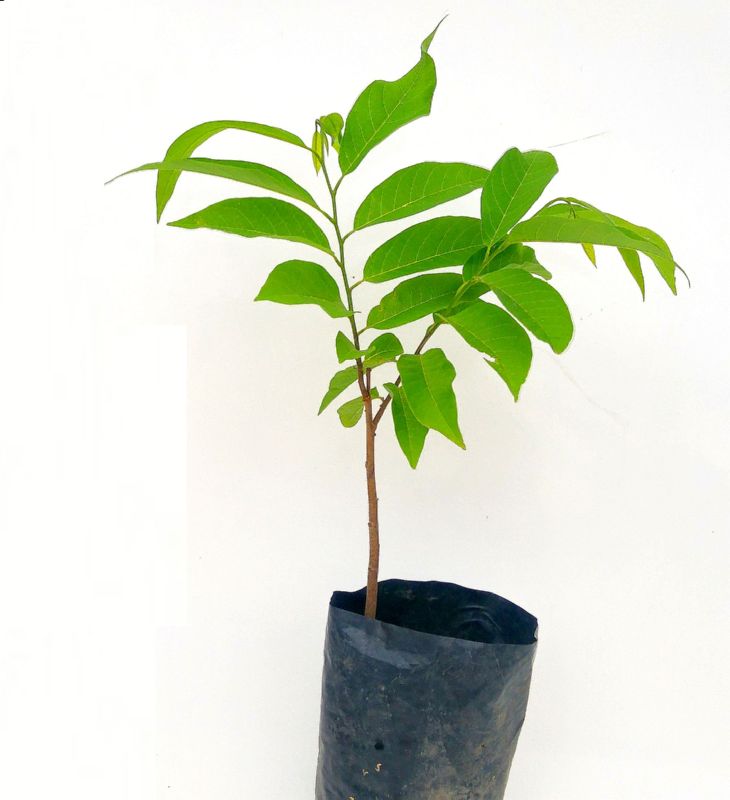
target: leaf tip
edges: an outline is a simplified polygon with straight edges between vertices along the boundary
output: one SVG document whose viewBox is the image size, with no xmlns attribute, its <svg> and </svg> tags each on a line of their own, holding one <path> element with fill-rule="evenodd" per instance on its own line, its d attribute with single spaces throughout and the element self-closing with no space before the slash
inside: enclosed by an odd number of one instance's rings
<svg viewBox="0 0 730 800">
<path fill-rule="evenodd" d="M 118 174 L 107 180 L 103 182 L 105 186 L 110 184 L 116 181 L 120 178 L 136 172 L 140 168 L 135 168 Z"/>
<path fill-rule="evenodd" d="M 451 437 L 449 437 L 452 442 L 458 446 L 461 450 L 466 450 L 466 445 L 460 430 L 457 428 L 453 433 L 455 434 Z"/>
<path fill-rule="evenodd" d="M 679 264 L 675 262 L 675 268 L 679 270 L 684 276 L 690 289 L 692 288 L 692 286 L 690 278 L 688 274 Z"/>
<path fill-rule="evenodd" d="M 522 386 L 525 384 L 521 383 L 515 386 L 510 385 L 508 388 L 513 398 L 513 402 L 518 403 L 521 392 Z"/>
<path fill-rule="evenodd" d="M 166 223 L 168 226 L 188 229 L 192 229 L 201 227 L 205 227 L 205 225 L 200 223 L 199 214 L 195 213 L 188 216 L 172 221 Z"/>
<path fill-rule="evenodd" d="M 551 347 L 554 353 L 558 355 L 566 351 L 573 339 L 574 329 L 572 329 L 570 335 L 566 340 L 551 344 Z"/>
<path fill-rule="evenodd" d="M 441 19 L 433 30 L 422 42 L 421 49 L 423 53 L 427 53 L 432 42 L 439 28 L 449 15 L 447 12 Z"/>
</svg>

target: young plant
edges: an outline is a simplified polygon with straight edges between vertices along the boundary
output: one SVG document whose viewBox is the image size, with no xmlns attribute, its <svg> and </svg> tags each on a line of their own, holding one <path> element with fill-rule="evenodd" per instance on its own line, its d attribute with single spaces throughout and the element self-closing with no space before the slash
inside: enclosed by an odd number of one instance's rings
<svg viewBox="0 0 730 800">
<path fill-rule="evenodd" d="M 572 339 L 573 323 L 567 306 L 530 244 L 556 242 L 579 244 L 595 266 L 595 246 L 616 247 L 628 271 L 644 296 L 643 259 L 650 261 L 675 295 L 675 261 L 665 241 L 652 231 L 573 197 L 557 197 L 526 217 L 559 169 L 551 152 L 507 150 L 490 170 L 466 163 L 423 162 L 404 167 L 371 190 L 357 209 L 352 226 L 343 227 L 338 208 L 338 189 L 372 149 L 405 124 L 429 114 L 436 84 L 435 64 L 429 51 L 436 29 L 422 42 L 418 62 L 396 81 L 377 80 L 364 89 L 345 118 L 336 112 L 317 118 L 310 148 L 300 137 L 280 128 L 258 123 L 228 120 L 207 122 L 186 131 L 171 144 L 163 161 L 146 164 L 130 171 L 157 170 L 156 202 L 159 221 L 182 172 L 195 172 L 249 184 L 291 198 L 317 213 L 334 236 L 335 248 L 319 223 L 297 205 L 272 197 L 229 198 L 168 224 L 182 229 L 206 228 L 246 237 L 272 237 L 304 244 L 319 252 L 319 260 L 290 259 L 274 267 L 255 299 L 287 304 L 314 304 L 347 327 L 336 334 L 332 354 L 342 366 L 333 376 L 319 408 L 320 413 L 352 386 L 356 392 L 336 409 L 344 427 L 355 427 L 364 416 L 369 540 L 366 616 L 376 615 L 380 547 L 375 465 L 376 430 L 390 408 L 396 438 L 411 467 L 416 468 L 429 431 L 435 431 L 464 449 L 453 385 L 456 371 L 441 347 L 427 346 L 441 326 L 451 326 L 467 344 L 478 351 L 517 401 L 532 361 L 531 335 L 561 354 Z M 255 162 L 194 157 L 195 150 L 214 135 L 225 130 L 243 130 L 276 139 L 309 152 L 328 189 L 331 207 L 322 209 L 308 190 L 278 170 Z M 349 283 L 346 240 L 367 227 L 416 215 L 479 189 L 480 216 L 439 216 L 411 225 L 376 248 L 365 261 L 361 280 Z M 362 282 L 386 284 L 403 278 L 363 315 L 359 314 L 354 293 Z M 407 354 L 393 329 L 430 317 L 415 352 Z M 321 262 L 330 260 L 341 285 Z M 335 160 L 340 168 L 336 179 L 330 171 Z"/>
</svg>

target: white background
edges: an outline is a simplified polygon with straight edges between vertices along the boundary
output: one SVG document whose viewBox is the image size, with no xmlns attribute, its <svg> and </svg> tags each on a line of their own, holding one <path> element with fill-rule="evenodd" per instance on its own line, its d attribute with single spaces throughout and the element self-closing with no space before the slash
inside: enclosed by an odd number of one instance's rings
<svg viewBox="0 0 730 800">
<path fill-rule="evenodd" d="M 600 251 L 596 272 L 573 246 L 539 251 L 573 309 L 577 335 L 560 358 L 541 345 L 519 404 L 455 335 L 438 334 L 459 372 L 456 385 L 467 452 L 432 434 L 417 473 L 404 463 L 387 422 L 378 438 L 384 577 L 439 578 L 503 593 L 539 616 L 541 634 L 530 706 L 508 790 L 508 800 L 718 800 L 727 796 L 729 366 L 728 351 L 728 11 L 724 2 L 375 2 L 6 0 L 0 4 L 0 507 L 0 795 L 11 800 L 69 797 L 79 800 L 311 799 L 316 754 L 321 652 L 328 594 L 362 584 L 367 553 L 361 431 L 344 431 L 333 414 L 314 414 L 335 364 L 335 323 L 316 310 L 250 302 L 272 266 L 306 247 L 154 226 L 154 175 L 137 175 L 103 188 L 102 181 L 133 165 L 160 158 L 173 137 L 197 122 L 220 118 L 256 119 L 310 136 L 315 115 L 347 109 L 369 80 L 400 77 L 416 60 L 420 41 L 446 11 L 452 12 L 432 46 L 440 80 L 431 117 L 398 132 L 375 150 L 341 190 L 346 217 L 369 188 L 403 165 L 426 159 L 492 164 L 507 147 L 555 148 L 561 170 L 549 194 L 572 194 L 661 231 L 692 278 L 692 290 L 680 275 L 676 299 L 650 270 L 646 303 L 614 254 Z M 306 152 L 246 133 L 212 139 L 199 154 L 272 163 L 323 194 Z M 172 220 L 221 198 L 257 191 L 205 177 L 184 176 L 167 215 Z M 351 238 L 351 270 L 357 273 L 368 250 L 401 227 L 397 222 Z M 475 194 L 449 206 L 450 213 L 477 213 Z M 422 328 L 403 334 L 412 345 Z"/>
</svg>

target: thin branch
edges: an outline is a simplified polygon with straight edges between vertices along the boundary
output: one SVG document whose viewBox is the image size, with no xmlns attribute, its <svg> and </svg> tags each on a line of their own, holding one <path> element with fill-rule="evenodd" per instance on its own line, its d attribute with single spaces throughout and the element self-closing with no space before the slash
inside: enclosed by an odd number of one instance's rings
<svg viewBox="0 0 730 800">
<path fill-rule="evenodd" d="M 426 344 L 441 324 L 439 321 L 431 324 L 414 352 L 415 355 L 419 355 L 422 351 Z M 380 421 L 392 399 L 392 395 L 388 394 L 383 400 L 378 410 L 373 419 L 373 424 L 376 429 Z M 401 381 L 400 375 L 395 381 L 395 387 L 400 387 Z"/>
<path fill-rule="evenodd" d="M 434 322 L 428 327 L 424 336 L 414 352 L 415 355 L 419 355 L 428 341 L 440 326 L 443 322 Z M 467 290 L 473 283 L 473 281 L 467 281 L 457 291 L 449 306 L 441 312 L 446 317 L 449 311 L 453 308 Z M 373 422 L 376 428 L 391 401 L 390 393 L 382 402 L 373 420 Z M 401 380 L 400 375 L 395 382 L 396 387 L 400 385 Z"/>
</svg>

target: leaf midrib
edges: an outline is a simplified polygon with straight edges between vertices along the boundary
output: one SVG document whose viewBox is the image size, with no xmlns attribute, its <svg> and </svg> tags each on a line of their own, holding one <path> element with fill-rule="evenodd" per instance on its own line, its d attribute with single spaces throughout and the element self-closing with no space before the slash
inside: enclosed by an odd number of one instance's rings
<svg viewBox="0 0 730 800">
<path fill-rule="evenodd" d="M 534 159 L 532 162 L 528 163 L 528 166 L 524 173 L 502 213 L 501 217 L 493 232 L 488 244 L 491 246 L 498 237 L 498 233 L 506 218 L 508 212 L 513 206 L 520 190 L 523 186 L 532 168 L 536 163 L 538 159 Z M 523 154 L 520 155 L 524 158 Z"/>
<path fill-rule="evenodd" d="M 382 319 L 378 320 L 377 324 L 380 325 L 384 323 L 392 323 L 392 320 L 396 319 L 404 314 L 421 309 L 436 301 L 447 300 L 454 295 L 455 291 L 450 290 L 421 300 L 406 308 L 401 309 L 398 313 L 393 313 Z M 445 275 L 455 274 L 457 273 L 442 273 Z"/>
<path fill-rule="evenodd" d="M 382 221 L 390 215 L 398 211 L 409 208 L 414 205 L 425 200 L 428 200 L 441 194 L 449 193 L 453 189 L 458 189 L 460 192 L 462 188 L 471 186 L 475 183 L 472 181 L 467 181 L 460 184 L 452 184 L 448 189 L 444 189 L 422 196 L 397 207 L 393 207 L 390 211 L 368 220 L 366 225 L 362 226 L 363 228 L 373 224 L 377 224 Z M 478 183 L 473 186 L 474 191 L 478 187 Z M 459 196 L 452 198 L 457 200 Z M 424 211 L 429 209 L 425 207 Z"/>
</svg>

